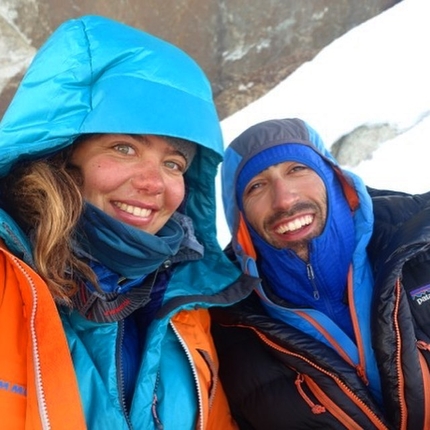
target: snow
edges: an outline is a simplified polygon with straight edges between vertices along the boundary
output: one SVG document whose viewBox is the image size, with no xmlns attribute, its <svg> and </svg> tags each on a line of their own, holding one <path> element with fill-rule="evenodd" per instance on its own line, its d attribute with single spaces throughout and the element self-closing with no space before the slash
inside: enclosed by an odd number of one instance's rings
<svg viewBox="0 0 430 430">
<path fill-rule="evenodd" d="M 320 134 L 329 149 L 340 138 L 363 126 L 376 128 L 382 126 L 392 131 L 384 141 L 377 142 L 375 149 L 356 165 L 343 165 L 343 167 L 360 175 L 368 186 L 418 193 L 430 190 L 428 150 L 430 131 L 430 62 L 428 56 L 430 41 L 430 27 L 427 20 L 430 15 L 430 2 L 426 0 L 404 0 L 392 8 L 356 27 L 324 48 L 313 60 L 302 65 L 292 74 L 261 98 L 221 122 L 226 145 L 249 126 L 267 119 L 297 117 L 306 121 Z M 220 180 L 217 176 L 217 218 L 218 240 L 224 247 L 231 238 L 225 221 L 220 194 Z M 364 149 L 356 147 L 357 154 Z"/>
</svg>

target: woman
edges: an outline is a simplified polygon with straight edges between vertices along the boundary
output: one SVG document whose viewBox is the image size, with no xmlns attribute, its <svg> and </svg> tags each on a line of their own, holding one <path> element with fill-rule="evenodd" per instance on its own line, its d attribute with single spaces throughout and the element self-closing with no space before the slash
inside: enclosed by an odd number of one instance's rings
<svg viewBox="0 0 430 430">
<path fill-rule="evenodd" d="M 47 41 L 33 61 L 0 125 L 1 212 L 0 234 L 4 242 L 1 257 L 4 280 L 0 290 L 0 380 L 3 388 L 0 392 L 0 412 L 11 427 L 91 429 L 222 429 L 235 428 L 217 374 L 218 364 L 210 332 L 209 307 L 232 302 L 230 291 L 240 286 L 239 275 L 220 250 L 215 233 L 214 179 L 222 151 L 221 133 L 208 82 L 199 67 L 182 50 L 140 31 L 102 17 L 90 16 L 65 22 Z"/>
</svg>

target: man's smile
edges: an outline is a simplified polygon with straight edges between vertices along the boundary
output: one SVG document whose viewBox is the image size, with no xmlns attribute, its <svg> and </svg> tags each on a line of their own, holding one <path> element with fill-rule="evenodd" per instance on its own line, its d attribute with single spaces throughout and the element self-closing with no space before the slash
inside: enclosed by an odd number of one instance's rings
<svg viewBox="0 0 430 430">
<path fill-rule="evenodd" d="M 284 223 L 279 226 L 274 230 L 278 234 L 283 234 L 287 232 L 293 232 L 311 224 L 315 216 L 311 215 L 304 215 L 286 223 Z"/>
</svg>

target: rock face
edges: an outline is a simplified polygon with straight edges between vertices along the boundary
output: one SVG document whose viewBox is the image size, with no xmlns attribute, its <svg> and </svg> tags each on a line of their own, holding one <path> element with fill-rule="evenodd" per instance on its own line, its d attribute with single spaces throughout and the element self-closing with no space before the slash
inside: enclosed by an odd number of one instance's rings
<svg viewBox="0 0 430 430">
<path fill-rule="evenodd" d="M 64 20 L 86 14 L 99 14 L 111 17 L 142 29 L 173 43 L 189 53 L 203 68 L 211 80 L 220 118 L 226 117 L 262 95 L 286 77 L 305 61 L 309 61 L 325 46 L 355 26 L 391 7 L 402 0 L 301 0 L 249 0 L 245 3 L 239 0 L 177 0 L 173 2 L 161 2 L 157 0 L 120 0 L 113 2 L 97 0 L 0 0 L 0 115 L 1 117 L 15 91 L 21 77 L 34 54 L 50 33 Z"/>
</svg>

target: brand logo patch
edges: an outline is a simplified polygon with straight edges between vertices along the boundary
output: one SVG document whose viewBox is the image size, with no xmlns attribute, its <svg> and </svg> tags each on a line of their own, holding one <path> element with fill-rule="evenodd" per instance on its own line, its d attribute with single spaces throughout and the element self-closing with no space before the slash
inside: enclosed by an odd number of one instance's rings
<svg viewBox="0 0 430 430">
<path fill-rule="evenodd" d="M 5 391 L 24 396 L 26 396 L 27 392 L 26 391 L 26 387 L 19 384 L 15 384 L 11 382 L 3 380 L 0 379 L 0 390 Z"/>
<path fill-rule="evenodd" d="M 428 284 L 426 285 L 418 288 L 410 292 L 412 298 L 419 306 L 426 302 L 430 300 L 430 285 Z"/>
</svg>

